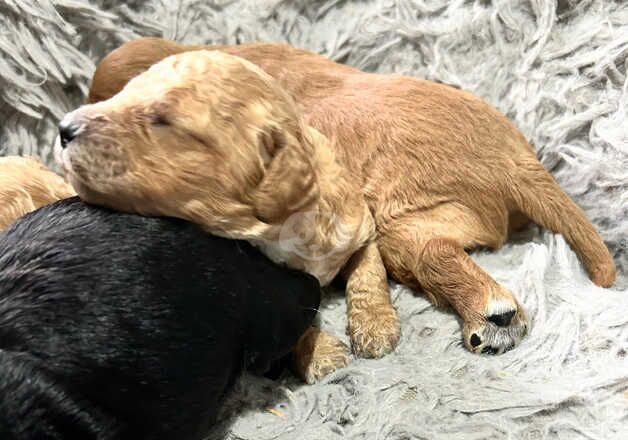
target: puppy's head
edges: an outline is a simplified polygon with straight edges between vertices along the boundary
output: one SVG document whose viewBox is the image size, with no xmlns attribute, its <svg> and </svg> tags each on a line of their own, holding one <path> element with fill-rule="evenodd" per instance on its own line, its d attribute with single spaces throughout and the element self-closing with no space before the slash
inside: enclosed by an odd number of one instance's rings
<svg viewBox="0 0 628 440">
<path fill-rule="evenodd" d="M 84 106 L 66 116 L 61 122 L 59 141 L 55 147 L 56 157 L 78 194 L 86 201 L 126 211 L 174 216 L 194 221 L 217 233 L 239 238 L 259 238 L 274 224 L 278 223 L 316 199 L 318 192 L 310 161 L 311 145 L 293 101 L 269 76 L 252 64 L 240 58 L 219 52 L 201 50 L 170 56 L 129 82 L 123 90 L 109 100 Z"/>
</svg>

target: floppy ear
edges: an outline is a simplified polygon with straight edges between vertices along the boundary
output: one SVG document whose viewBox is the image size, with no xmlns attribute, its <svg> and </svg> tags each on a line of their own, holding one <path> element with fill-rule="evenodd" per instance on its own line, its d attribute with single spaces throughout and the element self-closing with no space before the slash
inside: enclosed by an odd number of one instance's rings
<svg viewBox="0 0 628 440">
<path fill-rule="evenodd" d="M 310 140 L 305 138 L 300 139 L 275 127 L 260 134 L 260 148 L 267 164 L 264 176 L 252 195 L 252 203 L 259 219 L 266 223 L 273 224 L 280 223 L 287 219 L 290 215 L 313 202 L 319 196 L 317 179 L 310 155 L 314 154 L 314 150 L 311 146 L 306 144 Z"/>
</svg>

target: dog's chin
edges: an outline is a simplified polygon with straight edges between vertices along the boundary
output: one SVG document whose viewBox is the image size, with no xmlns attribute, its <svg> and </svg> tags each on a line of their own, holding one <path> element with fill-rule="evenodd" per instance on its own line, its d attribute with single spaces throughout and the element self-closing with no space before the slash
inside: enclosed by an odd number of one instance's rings
<svg viewBox="0 0 628 440">
<path fill-rule="evenodd" d="M 74 175 L 70 174 L 68 176 L 68 180 L 75 190 L 78 196 L 85 202 L 89 204 L 100 206 L 121 211 L 129 212 L 130 211 L 120 204 L 112 204 L 108 197 L 93 188 Z"/>
<path fill-rule="evenodd" d="M 61 148 L 59 144 L 56 141 L 54 151 L 54 157 L 57 164 L 60 167 L 63 174 L 66 179 L 74 189 L 80 198 L 87 202 L 92 202 L 93 196 L 96 193 L 90 184 L 83 180 L 75 171 L 70 158 L 70 154 L 67 148 Z"/>
<path fill-rule="evenodd" d="M 119 180 L 123 173 L 109 173 L 105 172 L 101 169 L 94 170 L 91 164 L 86 164 L 81 159 L 81 155 L 76 153 L 80 146 L 78 145 L 71 145 L 66 148 L 61 148 L 59 144 L 54 151 L 55 160 L 61 169 L 66 179 L 74 189 L 77 195 L 85 202 L 96 205 L 127 212 L 133 212 L 132 208 L 135 203 L 121 195 L 125 192 L 120 187 Z"/>
<path fill-rule="evenodd" d="M 66 177 L 68 181 L 73 187 L 79 197 L 85 201 L 90 202 L 92 191 L 89 186 L 88 186 L 76 176 L 71 173 L 66 173 Z"/>
<path fill-rule="evenodd" d="M 109 184 L 100 182 L 98 183 L 83 180 L 79 175 L 71 171 L 65 175 L 67 180 L 73 187 L 77 195 L 86 203 L 103 207 L 118 211 L 130 213 L 139 213 L 141 210 L 141 203 L 137 200 L 124 195 L 122 191 L 116 189 L 116 187 Z"/>
</svg>

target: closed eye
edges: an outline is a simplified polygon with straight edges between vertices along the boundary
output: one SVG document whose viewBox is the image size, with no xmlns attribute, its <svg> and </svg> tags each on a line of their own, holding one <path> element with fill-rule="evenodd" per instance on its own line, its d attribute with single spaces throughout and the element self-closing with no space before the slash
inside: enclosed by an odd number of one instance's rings
<svg viewBox="0 0 628 440">
<path fill-rule="evenodd" d="M 155 113 L 152 117 L 151 122 L 153 125 L 158 126 L 166 126 L 170 125 L 170 122 L 166 115 L 162 113 Z"/>
</svg>

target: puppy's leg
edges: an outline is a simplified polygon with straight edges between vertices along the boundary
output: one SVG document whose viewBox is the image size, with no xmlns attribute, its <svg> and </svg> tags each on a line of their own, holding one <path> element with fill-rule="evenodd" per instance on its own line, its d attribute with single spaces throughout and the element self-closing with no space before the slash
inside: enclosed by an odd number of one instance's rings
<svg viewBox="0 0 628 440">
<path fill-rule="evenodd" d="M 554 179 L 535 158 L 530 158 L 519 163 L 516 171 L 519 178 L 512 184 L 507 187 L 517 208 L 535 222 L 556 233 L 562 234 L 581 260 L 594 283 L 603 287 L 610 287 L 615 279 L 616 271 L 614 262 L 608 250 L 597 231 L 580 208 L 563 191 Z"/>
<path fill-rule="evenodd" d="M 426 291 L 448 302 L 460 315 L 464 321 L 463 333 L 465 344 L 470 351 L 494 354 L 506 351 L 518 344 L 527 331 L 527 317 L 522 306 L 518 302 L 511 291 L 496 282 L 473 261 L 456 240 L 444 237 L 434 237 L 425 242 L 414 272 L 418 282 Z"/>
<path fill-rule="evenodd" d="M 465 251 L 465 247 L 484 244 L 474 231 L 463 229 L 474 222 L 456 222 L 457 227 L 447 220 L 440 221 L 416 217 L 396 220 L 383 229 L 379 239 L 379 248 L 389 274 L 403 284 L 422 289 L 436 305 L 450 305 L 463 319 L 463 338 L 465 346 L 472 352 L 496 354 L 506 351 L 518 344 L 527 331 L 528 320 L 524 310 L 511 291 L 496 282 L 471 259 Z"/>
<path fill-rule="evenodd" d="M 307 383 L 311 384 L 331 373 L 346 366 L 349 361 L 349 351 L 347 346 L 341 341 L 335 337 L 324 332 L 316 327 L 312 326 L 306 330 L 299 340 L 293 352 L 292 364 L 294 372 Z"/>
<path fill-rule="evenodd" d="M 379 358 L 394 350 L 398 342 L 400 335 L 399 324 L 397 314 L 391 303 L 386 271 L 381 258 L 376 242 L 372 242 L 354 254 L 348 264 L 342 272 L 347 281 L 346 292 L 347 297 L 348 331 L 351 341 L 353 350 L 358 356 L 373 358 Z"/>
</svg>

